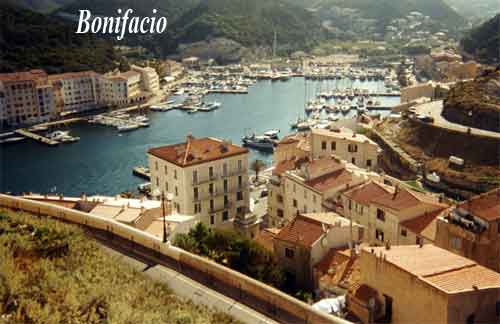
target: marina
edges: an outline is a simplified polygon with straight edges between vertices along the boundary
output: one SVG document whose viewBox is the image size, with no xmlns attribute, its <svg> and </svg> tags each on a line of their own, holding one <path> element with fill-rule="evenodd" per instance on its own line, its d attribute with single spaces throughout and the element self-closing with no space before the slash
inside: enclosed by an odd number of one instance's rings
<svg viewBox="0 0 500 324">
<path fill-rule="evenodd" d="M 152 147 L 171 144 L 184 141 L 186 134 L 192 133 L 195 137 L 217 136 L 241 145 L 243 135 L 262 134 L 270 130 L 279 130 L 280 139 L 295 130 L 290 128 L 298 119 L 307 120 L 304 109 L 307 102 L 316 98 L 320 88 L 331 89 L 346 87 L 360 88 L 376 91 L 384 87 L 383 81 L 353 81 L 341 80 L 307 81 L 300 76 L 282 82 L 260 81 L 252 84 L 247 95 L 234 95 L 208 94 L 203 97 L 204 102 L 221 102 L 221 107 L 209 113 L 188 114 L 181 109 L 170 109 L 167 113 L 135 108 L 129 112 L 130 116 L 145 115 L 149 120 L 149 127 L 141 127 L 129 132 L 119 132 L 115 127 L 96 124 L 75 123 L 68 126 L 73 137 L 80 137 L 80 141 L 67 145 L 60 145 L 55 149 L 50 149 L 45 145 L 29 140 L 1 147 L 2 153 L 10 158 L 4 160 L 4 178 L 0 185 L 1 191 L 19 192 L 30 191 L 46 193 L 55 192 L 63 192 L 73 195 L 100 193 L 113 195 L 128 190 L 133 191 L 145 180 L 131 175 L 131 170 L 138 165 L 147 165 L 147 150 Z M 357 111 L 349 110 L 346 114 L 321 112 L 321 117 L 326 120 L 340 120 L 357 116 Z M 250 159 L 261 159 L 269 165 L 272 159 L 271 152 L 252 149 Z M 383 106 L 391 107 L 399 103 L 399 97 L 374 97 Z M 171 98 L 177 102 L 187 96 L 189 91 L 184 89 L 183 94 Z M 375 110 L 371 112 L 384 116 L 389 114 L 390 110 Z M 36 160 L 35 164 L 29 162 Z"/>
</svg>

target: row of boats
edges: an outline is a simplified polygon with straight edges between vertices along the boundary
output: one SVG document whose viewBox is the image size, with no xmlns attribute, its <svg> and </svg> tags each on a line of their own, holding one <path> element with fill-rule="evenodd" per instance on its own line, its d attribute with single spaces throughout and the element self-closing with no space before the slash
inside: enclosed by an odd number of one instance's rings
<svg viewBox="0 0 500 324">
<path fill-rule="evenodd" d="M 261 135 L 253 134 L 244 136 L 242 139 L 243 146 L 261 151 L 268 152 L 273 152 L 276 145 L 279 139 L 279 135 L 280 131 L 278 130 L 270 130 L 265 132 Z"/>
<path fill-rule="evenodd" d="M 111 113 L 98 115 L 93 117 L 88 120 L 89 123 L 113 127 L 117 129 L 120 132 L 127 132 L 139 129 L 145 127 L 149 127 L 149 120 L 146 116 L 142 115 L 132 116 L 130 114 L 122 112 L 113 112 Z"/>
</svg>

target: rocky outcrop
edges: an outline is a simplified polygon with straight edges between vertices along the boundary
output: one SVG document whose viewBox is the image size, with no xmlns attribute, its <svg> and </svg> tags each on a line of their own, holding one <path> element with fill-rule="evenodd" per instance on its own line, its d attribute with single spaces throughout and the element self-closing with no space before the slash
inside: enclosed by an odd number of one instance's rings
<svg viewBox="0 0 500 324">
<path fill-rule="evenodd" d="M 473 81 L 459 83 L 451 89 L 449 96 L 445 101 L 443 115 L 447 120 L 466 126 L 478 128 L 486 130 L 500 132 L 500 70 L 495 71 L 491 71 Z"/>
</svg>

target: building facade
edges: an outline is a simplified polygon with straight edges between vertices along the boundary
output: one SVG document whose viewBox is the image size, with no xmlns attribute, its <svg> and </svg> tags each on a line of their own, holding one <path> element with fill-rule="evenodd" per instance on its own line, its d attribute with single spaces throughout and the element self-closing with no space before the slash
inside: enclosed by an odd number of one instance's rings
<svg viewBox="0 0 500 324">
<path fill-rule="evenodd" d="M 302 287 L 311 290 L 316 289 L 313 269 L 316 264 L 322 260 L 327 253 L 333 248 L 348 247 L 351 241 L 351 236 L 354 242 L 359 242 L 363 234 L 363 229 L 357 224 L 353 224 L 351 229 L 350 222 L 346 219 L 334 213 L 312 213 L 298 215 L 279 232 L 274 238 L 274 252 L 276 257 L 298 287 Z"/>
<path fill-rule="evenodd" d="M 99 74 L 92 71 L 86 71 L 84 72 L 66 73 L 62 74 L 50 75 L 49 78 L 50 83 L 54 86 L 56 97 L 56 102 L 59 102 L 58 107 L 58 113 L 76 113 L 99 108 L 104 102 L 104 93 L 102 76 Z"/>
<path fill-rule="evenodd" d="M 185 143 L 150 149 L 148 153 L 151 176 L 152 192 L 169 193 L 173 195 L 173 208 L 180 214 L 197 216 L 202 222 L 212 227 L 232 227 L 234 219 L 243 219 L 249 210 L 248 169 L 248 150 L 219 139 L 211 138 L 203 138 L 197 139 L 189 135 Z"/>
<path fill-rule="evenodd" d="M 333 130 L 313 129 L 311 133 L 311 154 L 314 159 L 325 157 L 334 156 L 342 160 L 344 160 L 357 166 L 363 168 L 370 170 L 377 170 L 378 158 L 381 152 L 380 146 L 365 136 L 345 129 L 339 130 Z"/>
<path fill-rule="evenodd" d="M 451 208 L 443 215 L 438 220 L 437 224 L 436 245 L 450 251 L 471 259 L 486 267 L 498 272 L 500 272 L 500 188 L 472 198 L 458 205 Z"/>
<path fill-rule="evenodd" d="M 26 125 L 49 121 L 56 114 L 53 87 L 49 82 L 47 74 L 41 70 L 32 70 L 27 72 L 0 74 L 0 110 L 2 110 L 0 123 L 9 126 Z"/>
<path fill-rule="evenodd" d="M 498 323 L 500 316 L 499 312 L 500 302 L 500 274 L 479 265 L 475 262 L 429 244 L 429 245 L 398 246 L 366 248 L 362 250 L 360 258 L 360 271 L 361 275 L 359 288 L 349 294 L 347 300 L 348 309 L 364 323 L 384 322 L 397 324 L 402 323 Z"/>
<path fill-rule="evenodd" d="M 146 91 L 151 93 L 155 93 L 159 91 L 160 89 L 160 85 L 159 78 L 158 74 L 154 68 L 148 67 L 142 67 L 134 65 L 132 65 L 131 70 L 140 73 L 141 77 L 141 87 Z"/>
<path fill-rule="evenodd" d="M 380 245 L 388 243 L 398 245 L 410 245 L 434 242 L 436 235 L 436 226 L 437 218 L 449 207 L 442 202 L 441 198 L 417 192 L 397 186 L 391 187 L 376 181 L 372 181 L 343 193 L 342 197 L 344 216 L 357 222 L 366 228 L 365 243 Z"/>
</svg>

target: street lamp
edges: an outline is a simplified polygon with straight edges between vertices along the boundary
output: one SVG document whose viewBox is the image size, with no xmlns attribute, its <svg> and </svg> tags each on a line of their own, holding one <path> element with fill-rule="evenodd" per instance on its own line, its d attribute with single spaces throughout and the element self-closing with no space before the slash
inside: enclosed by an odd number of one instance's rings
<svg viewBox="0 0 500 324">
<path fill-rule="evenodd" d="M 169 207 L 171 207 L 170 204 L 173 198 L 173 196 L 170 192 L 165 195 L 164 191 L 162 191 L 161 196 L 161 200 L 163 219 L 163 243 L 166 243 L 167 241 L 167 235 L 166 216 L 166 212 L 165 199 L 168 201 L 169 205 Z"/>
</svg>

